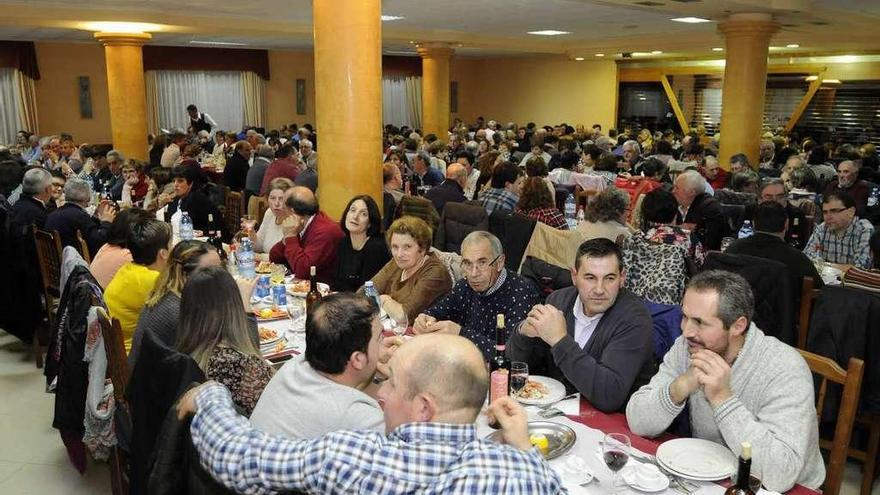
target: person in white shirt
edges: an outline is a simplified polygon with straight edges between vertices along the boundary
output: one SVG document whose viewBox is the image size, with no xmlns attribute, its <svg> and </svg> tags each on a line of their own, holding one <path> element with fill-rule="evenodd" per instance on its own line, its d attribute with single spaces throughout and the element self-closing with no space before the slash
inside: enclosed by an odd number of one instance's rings
<svg viewBox="0 0 880 495">
<path fill-rule="evenodd" d="M 163 152 L 160 161 L 161 166 L 167 168 L 171 168 L 181 163 L 181 149 L 186 145 L 186 135 L 179 131 L 175 131 L 170 135 L 171 144 L 168 145 Z"/>
<path fill-rule="evenodd" d="M 197 107 L 193 103 L 187 106 L 187 110 L 190 120 L 190 126 L 195 134 L 201 131 L 205 131 L 211 134 L 218 128 L 218 125 L 211 116 L 206 113 L 199 112 Z"/>
<path fill-rule="evenodd" d="M 541 157 L 544 160 L 545 164 L 549 166 L 551 158 L 552 158 L 550 154 L 544 151 L 541 144 L 536 143 L 532 145 L 531 151 L 524 156 L 520 162 L 519 166 L 524 168 L 530 159 L 535 156 Z"/>
</svg>

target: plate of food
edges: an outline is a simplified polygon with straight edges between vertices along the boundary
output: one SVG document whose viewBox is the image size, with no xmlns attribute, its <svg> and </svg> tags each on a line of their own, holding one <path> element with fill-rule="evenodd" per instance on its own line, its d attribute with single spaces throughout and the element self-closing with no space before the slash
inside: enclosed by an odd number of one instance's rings
<svg viewBox="0 0 880 495">
<path fill-rule="evenodd" d="M 287 287 L 287 292 L 291 295 L 297 297 L 306 297 L 310 289 L 310 280 L 297 280 L 295 279 L 286 285 Z M 330 293 L 330 288 L 328 284 L 320 282 L 317 283 L 319 293 L 320 292 L 324 297 Z"/>
<path fill-rule="evenodd" d="M 575 432 L 571 427 L 562 424 L 544 421 L 528 422 L 528 430 L 530 443 L 537 448 L 548 461 L 564 454 L 573 446 L 576 440 L 577 436 Z M 496 442 L 501 442 L 503 433 L 499 430 L 490 434 L 486 438 Z"/>
<path fill-rule="evenodd" d="M 286 319 L 289 317 L 285 309 L 274 309 L 267 307 L 260 309 L 255 309 L 255 315 L 258 321 L 273 321 L 277 320 Z"/>
<path fill-rule="evenodd" d="M 549 377 L 530 375 L 526 384 L 515 397 L 520 403 L 528 405 L 549 405 L 562 399 L 566 394 L 565 386 L 561 382 Z"/>
<path fill-rule="evenodd" d="M 260 274 L 270 274 L 272 270 L 272 263 L 269 261 L 260 261 L 255 268 L 255 273 Z"/>
<path fill-rule="evenodd" d="M 282 338 L 277 331 L 273 329 L 266 327 L 258 327 L 258 332 L 260 340 L 260 345 L 265 346 L 273 344 Z"/>
</svg>

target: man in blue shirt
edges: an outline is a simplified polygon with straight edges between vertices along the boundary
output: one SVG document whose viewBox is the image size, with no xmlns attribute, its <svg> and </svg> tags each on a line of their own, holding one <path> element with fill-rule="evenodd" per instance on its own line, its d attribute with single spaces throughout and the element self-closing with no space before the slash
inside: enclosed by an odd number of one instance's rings
<svg viewBox="0 0 880 495">
<path fill-rule="evenodd" d="M 412 177 L 413 194 L 417 191 L 419 195 L 424 195 L 424 193 L 432 187 L 440 185 L 444 180 L 443 174 L 437 169 L 430 166 L 431 161 L 430 156 L 427 152 L 422 151 L 416 154 L 413 163 L 413 167 L 414 173 Z"/>
</svg>

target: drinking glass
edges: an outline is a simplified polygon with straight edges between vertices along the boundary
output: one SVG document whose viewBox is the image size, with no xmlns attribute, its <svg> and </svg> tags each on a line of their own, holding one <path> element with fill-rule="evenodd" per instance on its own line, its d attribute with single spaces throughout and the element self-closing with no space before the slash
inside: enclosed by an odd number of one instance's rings
<svg viewBox="0 0 880 495">
<path fill-rule="evenodd" d="M 602 444 L 603 459 L 607 467 L 613 472 L 612 487 L 612 494 L 617 493 L 617 488 L 619 472 L 626 464 L 629 458 L 629 451 L 631 447 L 630 439 L 627 435 L 618 433 L 610 433 L 605 435 Z"/>
<path fill-rule="evenodd" d="M 297 319 L 301 317 L 305 314 L 304 299 L 300 297 L 292 297 L 288 296 L 288 303 L 286 306 L 286 310 L 292 321 L 296 321 Z"/>
<path fill-rule="evenodd" d="M 510 387 L 512 396 L 517 397 L 528 381 L 529 373 L 528 364 L 524 362 L 511 362 L 511 370 Z"/>
<path fill-rule="evenodd" d="M 283 284 L 286 273 L 286 269 L 284 265 L 278 264 L 272 264 L 270 271 L 270 282 L 273 284 Z"/>
<path fill-rule="evenodd" d="M 408 328 L 409 324 L 408 319 L 406 313 L 399 315 L 392 316 L 388 315 L 391 321 L 393 333 L 397 336 L 403 336 L 406 332 Z"/>
<path fill-rule="evenodd" d="M 256 219 L 254 215 L 247 214 L 241 217 L 241 223 L 243 228 L 248 232 L 253 232 L 256 225 Z"/>
</svg>

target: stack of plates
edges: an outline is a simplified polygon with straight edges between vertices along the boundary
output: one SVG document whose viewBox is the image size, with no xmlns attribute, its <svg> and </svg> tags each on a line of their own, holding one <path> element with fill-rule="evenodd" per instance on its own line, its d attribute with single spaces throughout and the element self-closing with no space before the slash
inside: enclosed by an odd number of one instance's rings
<svg viewBox="0 0 880 495">
<path fill-rule="evenodd" d="M 684 478 L 697 481 L 716 481 L 729 478 L 735 471 L 737 464 L 737 459 L 725 446 L 706 440 L 690 438 L 680 438 L 663 443 L 656 452 L 656 458 L 658 465 L 674 475 Z"/>
</svg>

